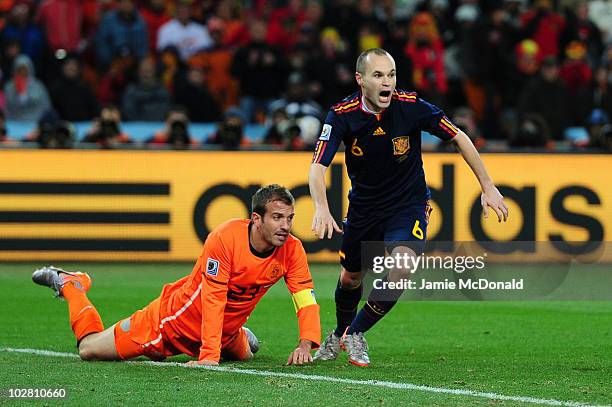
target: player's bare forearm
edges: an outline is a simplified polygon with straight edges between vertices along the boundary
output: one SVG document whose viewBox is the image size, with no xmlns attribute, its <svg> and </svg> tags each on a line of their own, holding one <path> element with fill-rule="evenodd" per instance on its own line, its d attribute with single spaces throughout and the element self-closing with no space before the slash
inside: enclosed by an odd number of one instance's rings
<svg viewBox="0 0 612 407">
<path fill-rule="evenodd" d="M 317 163 L 313 163 L 310 168 L 309 177 L 309 181 L 310 193 L 314 203 L 315 211 L 312 224 L 312 229 L 320 239 L 326 237 L 331 238 L 333 234 L 334 230 L 340 234 L 341 230 L 331 215 L 328 204 L 326 194 L 325 175 L 327 167 Z"/>
<path fill-rule="evenodd" d="M 459 151 L 468 165 L 469 165 L 479 182 L 483 191 L 496 187 L 490 177 L 478 152 L 470 139 L 463 131 L 459 130 L 457 134 L 453 139 Z"/>
<path fill-rule="evenodd" d="M 313 163 L 310 168 L 309 177 L 309 184 L 310 192 L 315 208 L 321 208 L 328 209 L 328 204 L 326 194 L 325 175 L 328 168 L 318 163 Z"/>
<path fill-rule="evenodd" d="M 483 208 L 483 215 L 488 218 L 488 207 L 492 208 L 497 215 L 499 221 L 506 221 L 508 217 L 508 209 L 501 194 L 495 186 L 485 167 L 483 162 L 478 152 L 469 138 L 461 129 L 453 139 L 464 159 L 470 167 L 480 183 L 482 191 L 481 198 L 481 204 Z"/>
</svg>

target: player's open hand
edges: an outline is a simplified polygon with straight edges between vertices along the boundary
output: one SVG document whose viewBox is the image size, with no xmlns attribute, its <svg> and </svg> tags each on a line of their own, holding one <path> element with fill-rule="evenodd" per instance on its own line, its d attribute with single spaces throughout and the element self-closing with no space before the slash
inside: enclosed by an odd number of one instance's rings
<svg viewBox="0 0 612 407">
<path fill-rule="evenodd" d="M 503 220 L 505 223 L 509 217 L 508 208 L 504 201 L 503 197 L 497 188 L 494 186 L 482 192 L 481 197 L 481 204 L 483 208 L 483 213 L 485 218 L 488 218 L 489 208 L 493 209 L 497 215 L 499 223 Z"/>
<path fill-rule="evenodd" d="M 342 231 L 333 218 L 331 214 L 328 209 L 315 209 L 315 213 L 313 219 L 312 225 L 312 229 L 318 237 L 319 239 L 323 239 L 326 235 L 328 239 L 331 239 L 334 231 L 342 234 Z"/>
<path fill-rule="evenodd" d="M 300 365 L 312 363 L 313 359 L 311 353 L 310 354 L 311 348 L 311 343 L 302 341 L 298 346 L 289 356 L 287 361 L 287 365 Z"/>
<path fill-rule="evenodd" d="M 208 360 L 192 360 L 185 363 L 189 366 L 219 366 L 219 362 L 218 361 Z"/>
</svg>

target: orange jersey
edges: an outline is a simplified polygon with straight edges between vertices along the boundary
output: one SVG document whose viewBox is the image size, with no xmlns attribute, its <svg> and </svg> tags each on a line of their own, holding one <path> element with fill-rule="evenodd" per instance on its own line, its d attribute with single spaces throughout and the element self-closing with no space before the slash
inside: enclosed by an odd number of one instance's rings
<svg viewBox="0 0 612 407">
<path fill-rule="evenodd" d="M 259 301 L 272 285 L 283 277 L 292 296 L 298 319 L 300 338 L 313 341 L 315 349 L 320 344 L 320 330 L 319 307 L 314 296 L 314 288 L 304 249 L 300 241 L 291 235 L 282 247 L 276 247 L 269 256 L 265 257 L 253 250 L 249 242 L 249 220 L 234 219 L 224 223 L 211 232 L 207 238 L 202 252 L 189 276 L 165 286 L 160 297 L 160 333 L 165 345 L 175 353 L 183 353 L 193 356 L 198 356 L 199 360 L 219 360 L 222 346 L 231 341 L 245 323 Z"/>
</svg>

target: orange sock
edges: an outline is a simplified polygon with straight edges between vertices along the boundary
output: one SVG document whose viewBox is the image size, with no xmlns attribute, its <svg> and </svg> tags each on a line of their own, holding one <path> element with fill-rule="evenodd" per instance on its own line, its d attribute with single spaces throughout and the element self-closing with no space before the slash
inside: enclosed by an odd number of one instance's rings
<svg viewBox="0 0 612 407">
<path fill-rule="evenodd" d="M 68 283 L 62 288 L 61 293 L 68 303 L 71 327 L 78 341 L 90 334 L 104 331 L 103 324 L 99 314 L 83 291 L 76 287 L 72 283 Z"/>
</svg>

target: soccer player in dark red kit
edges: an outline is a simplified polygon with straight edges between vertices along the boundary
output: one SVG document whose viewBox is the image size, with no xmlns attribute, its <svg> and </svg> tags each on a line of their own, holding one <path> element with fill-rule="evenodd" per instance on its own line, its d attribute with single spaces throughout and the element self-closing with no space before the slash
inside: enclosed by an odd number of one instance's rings
<svg viewBox="0 0 612 407">
<path fill-rule="evenodd" d="M 424 247 L 431 208 L 428 204 L 430 193 L 425 181 L 421 151 L 421 131 L 426 131 L 445 141 L 452 141 L 474 173 L 482 189 L 481 201 L 485 218 L 490 207 L 501 221 L 507 221 L 508 209 L 501 195 L 488 174 L 478 153 L 467 135 L 452 124 L 441 109 L 419 98 L 416 93 L 396 89 L 396 69 L 393 57 L 382 48 L 365 50 L 357 59 L 355 76 L 360 90 L 332 107 L 329 111 L 316 147 L 309 175 L 310 192 L 315 206 L 312 228 L 319 238 L 332 237 L 334 231 L 342 234 L 342 246 L 340 252 L 341 272 L 335 294 L 337 326 L 326 338 L 315 355 L 315 360 L 335 360 L 341 349 L 347 350 L 350 364 L 366 367 L 370 362 L 364 333 L 389 312 L 401 295 L 401 290 L 391 290 L 385 295 L 371 295 L 358 314 L 357 309 L 362 294 L 361 241 L 384 241 L 388 253 L 413 256 Z M 348 214 L 341 230 L 330 213 L 326 197 L 325 174 L 341 142 L 346 146 L 345 159 L 351 186 Z"/>
</svg>

